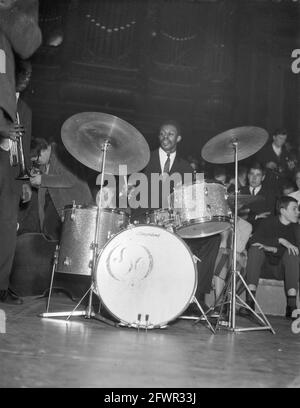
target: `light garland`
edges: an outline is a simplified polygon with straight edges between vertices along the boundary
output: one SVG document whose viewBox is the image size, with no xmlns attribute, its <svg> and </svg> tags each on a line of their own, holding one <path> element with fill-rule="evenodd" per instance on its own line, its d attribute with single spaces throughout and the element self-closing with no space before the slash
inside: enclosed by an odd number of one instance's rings
<svg viewBox="0 0 300 408">
<path fill-rule="evenodd" d="M 126 24 L 122 25 L 118 27 L 108 27 L 95 19 L 94 17 L 87 13 L 85 17 L 89 20 L 89 22 L 94 24 L 101 29 L 106 31 L 108 34 L 115 33 L 121 31 L 123 31 L 130 28 L 136 24 L 136 21 L 133 20 Z"/>
</svg>

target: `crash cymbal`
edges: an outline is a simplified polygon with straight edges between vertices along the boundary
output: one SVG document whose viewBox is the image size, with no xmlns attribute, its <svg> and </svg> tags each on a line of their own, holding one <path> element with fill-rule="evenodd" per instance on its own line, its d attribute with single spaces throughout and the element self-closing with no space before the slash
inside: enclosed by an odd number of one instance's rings
<svg viewBox="0 0 300 408">
<path fill-rule="evenodd" d="M 215 136 L 206 143 L 201 152 L 203 159 L 211 163 L 216 163 L 220 164 L 231 163 L 235 161 L 235 154 L 233 143 L 237 141 L 238 153 L 238 160 L 244 159 L 252 155 L 262 148 L 268 139 L 268 134 L 266 130 L 258 127 L 247 126 L 245 127 L 240 127 L 228 130 Z"/>
<path fill-rule="evenodd" d="M 107 140 L 109 143 L 106 156 L 105 174 L 119 175 L 119 165 L 127 165 L 127 175 L 142 170 L 147 164 L 150 158 L 150 152 L 148 144 L 140 132 L 127 122 L 115 116 L 106 113 L 90 112 L 83 112 L 73 116 L 66 120 L 62 127 L 61 132 L 62 140 L 68 152 L 84 165 L 99 172 L 102 170 L 103 152 L 103 146 Z"/>
<path fill-rule="evenodd" d="M 264 196 L 262 195 L 252 195 L 242 194 L 238 194 L 237 197 L 237 204 L 238 209 L 242 209 L 241 208 L 251 204 L 261 202 L 265 200 Z M 234 209 L 235 201 L 235 196 L 236 195 L 232 194 L 228 196 L 227 201 L 229 206 L 233 209 Z"/>
</svg>

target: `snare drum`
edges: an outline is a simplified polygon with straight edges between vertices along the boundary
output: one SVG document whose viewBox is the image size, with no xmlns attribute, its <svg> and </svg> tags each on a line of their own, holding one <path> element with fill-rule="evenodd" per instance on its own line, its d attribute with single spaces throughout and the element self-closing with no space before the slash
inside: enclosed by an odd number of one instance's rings
<svg viewBox="0 0 300 408">
<path fill-rule="evenodd" d="M 124 325 L 131 327 L 151 328 L 162 327 L 182 314 L 191 302 L 196 289 L 197 279 L 196 264 L 191 251 L 181 238 L 163 228 L 152 225 L 138 225 L 121 232 L 111 239 L 102 250 L 97 263 L 95 278 L 98 295 L 110 313 Z"/>
<path fill-rule="evenodd" d="M 97 207 L 93 206 L 67 205 L 63 211 L 62 221 L 63 221 L 57 267 L 57 272 L 84 275 L 91 275 L 91 262 L 93 258 L 93 252 L 92 245 L 95 240 L 96 227 Z M 102 248 L 111 237 L 127 227 L 128 223 L 128 216 L 124 212 L 113 209 L 101 209 L 100 214 L 100 218 L 98 238 L 98 248 Z"/>
<path fill-rule="evenodd" d="M 155 209 L 157 210 L 148 211 L 144 217 L 143 223 L 146 224 L 151 224 L 156 225 L 167 228 L 173 226 L 175 220 L 173 210 L 167 209 Z"/>
<path fill-rule="evenodd" d="M 195 183 L 188 185 L 184 185 L 179 188 L 175 188 L 171 196 L 171 202 L 173 202 L 176 221 L 176 232 L 183 238 L 193 238 L 210 236 L 224 231 L 231 227 L 231 211 L 227 201 L 227 189 L 222 183 L 205 181 L 203 182 Z"/>
</svg>

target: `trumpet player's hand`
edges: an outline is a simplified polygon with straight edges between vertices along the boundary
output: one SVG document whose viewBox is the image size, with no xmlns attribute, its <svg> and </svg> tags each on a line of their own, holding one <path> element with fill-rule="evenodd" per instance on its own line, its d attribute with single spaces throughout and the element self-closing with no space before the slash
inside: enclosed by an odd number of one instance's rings
<svg viewBox="0 0 300 408">
<path fill-rule="evenodd" d="M 32 196 L 32 189 L 30 185 L 30 184 L 26 184 L 28 183 L 22 185 L 22 190 L 21 201 L 24 203 L 26 203 L 30 201 Z"/>
<path fill-rule="evenodd" d="M 42 178 L 41 174 L 37 174 L 30 177 L 30 182 L 31 186 L 36 187 L 36 188 L 40 187 L 42 179 Z"/>
<path fill-rule="evenodd" d="M 23 126 L 19 124 L 13 123 L 14 124 L 9 124 L 1 127 L 0 130 L 0 135 L 4 138 L 8 138 L 14 140 L 12 141 L 16 141 L 20 134 L 24 133 L 24 128 Z"/>
</svg>

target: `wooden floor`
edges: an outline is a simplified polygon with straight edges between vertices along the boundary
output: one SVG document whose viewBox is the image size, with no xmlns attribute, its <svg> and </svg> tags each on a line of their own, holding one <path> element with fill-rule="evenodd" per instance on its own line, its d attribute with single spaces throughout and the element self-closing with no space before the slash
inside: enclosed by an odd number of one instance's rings
<svg viewBox="0 0 300 408">
<path fill-rule="evenodd" d="M 178 320 L 163 330 L 138 331 L 134 329 L 112 327 L 94 319 L 86 319 L 82 317 L 74 317 L 67 323 L 65 319 L 51 318 L 40 318 L 38 314 L 45 311 L 45 300 L 34 297 L 27 297 L 23 306 L 12 306 L 0 304 L 0 308 L 6 312 L 6 334 L 0 334 L 0 387 L 43 387 L 148 388 L 253 387 L 300 387 L 300 334 L 292 334 L 291 324 L 282 317 L 270 317 L 270 323 L 276 332 L 275 336 L 269 331 L 260 331 L 233 333 L 221 328 L 215 335 L 201 323 L 195 325 L 189 320 Z M 58 311 L 72 310 L 75 304 L 63 294 L 55 294 L 52 298 L 52 307 Z M 238 318 L 237 327 L 247 323 L 246 319 Z"/>
</svg>

